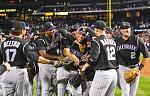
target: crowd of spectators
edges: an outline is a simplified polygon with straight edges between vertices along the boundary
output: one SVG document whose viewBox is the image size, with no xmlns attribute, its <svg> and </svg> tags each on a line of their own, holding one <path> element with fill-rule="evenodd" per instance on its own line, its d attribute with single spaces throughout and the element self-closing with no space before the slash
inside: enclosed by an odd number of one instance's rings
<svg viewBox="0 0 150 96">
<path fill-rule="evenodd" d="M 134 25 L 131 23 L 133 27 L 133 33 L 136 35 L 138 35 L 143 38 L 144 41 L 146 42 L 147 46 L 150 46 L 150 29 L 149 27 L 145 27 L 146 26 L 150 24 L 149 20 L 145 20 L 144 22 L 143 20 L 141 24 L 141 21 Z M 62 27 L 66 28 L 70 28 L 68 27 L 72 24 L 76 24 L 75 23 L 81 26 L 85 26 L 83 27 L 89 26 L 87 27 L 91 26 L 92 22 L 93 22 L 95 21 L 91 21 L 89 22 L 85 20 L 82 20 L 82 23 L 80 20 L 80 22 L 77 20 L 69 20 L 65 22 L 62 23 L 62 22 L 57 21 L 57 19 L 53 19 L 55 20 L 52 20 L 53 24 L 58 26 L 58 28 Z M 38 30 L 39 31 L 40 31 L 41 33 L 42 29 L 44 22 L 48 21 L 49 20 L 42 21 L 44 20 L 33 21 L 31 20 L 27 20 L 26 23 L 28 27 L 28 30 L 29 34 L 33 33 L 33 32 Z M 11 22 L 2 22 L 5 24 L 2 24 L 3 26 L 0 25 L 0 29 L 1 27 L 3 30 L 3 33 L 8 34 L 8 33 L 10 30 L 8 30 L 11 26 L 12 23 L 16 21 L 15 20 L 11 20 Z M 118 24 L 119 26 L 119 22 L 115 23 L 117 24 L 113 23 L 114 27 L 113 25 L 112 27 L 114 31 L 113 33 L 114 37 L 120 36 L 119 28 Z M 135 25 L 137 26 L 138 24 L 138 27 L 135 27 Z M 3 29 L 4 27 L 6 29 Z M 145 26 L 143 27 L 140 26 Z M 8 32 L 4 32 L 7 31 L 8 31 Z M 9 24 L 6 24 L 7 23 Z"/>
</svg>

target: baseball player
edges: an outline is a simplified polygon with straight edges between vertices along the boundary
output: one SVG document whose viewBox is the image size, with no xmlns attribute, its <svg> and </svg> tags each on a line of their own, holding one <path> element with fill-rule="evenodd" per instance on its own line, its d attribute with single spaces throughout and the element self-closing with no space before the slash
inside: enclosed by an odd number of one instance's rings
<svg viewBox="0 0 150 96">
<path fill-rule="evenodd" d="M 148 50 L 144 43 L 142 39 L 138 37 L 131 34 L 131 27 L 129 22 L 121 22 L 120 27 L 121 37 L 115 40 L 116 42 L 116 46 L 117 62 L 119 63 L 118 76 L 120 85 L 122 92 L 122 96 L 136 96 L 136 93 L 138 86 L 139 81 L 140 73 L 137 73 L 138 76 L 136 78 L 132 83 L 127 83 L 125 80 L 124 75 L 123 75 L 126 70 L 129 70 L 133 68 L 138 68 L 140 71 L 143 68 L 146 63 L 148 63 L 149 58 L 148 51 Z M 141 64 L 139 64 L 139 60 L 140 52 L 142 53 L 144 58 L 142 60 Z"/>
<path fill-rule="evenodd" d="M 108 38 L 113 38 L 113 32 L 112 28 L 108 27 L 106 27 L 106 31 L 105 32 Z"/>
<path fill-rule="evenodd" d="M 0 63 L 0 96 L 3 96 L 3 91 L 2 90 L 1 76 L 5 71 L 9 70 L 10 67 L 10 64 L 9 63 L 2 63 L 2 62 Z M 1 56 L 2 54 L 0 54 Z M 2 59 L 1 57 L 0 59 Z M 2 60 L 1 60 L 2 61 Z"/>
<path fill-rule="evenodd" d="M 1 76 L 5 71 L 9 70 L 10 66 L 10 64 L 8 63 L 4 63 L 2 64 L 1 62 L 0 67 L 0 96 L 3 96 L 2 85 L 1 80 Z M 2 55 L 1 53 L 0 55 Z"/>
<path fill-rule="evenodd" d="M 29 62 L 27 70 L 28 71 L 30 86 L 31 84 L 31 92 L 29 92 L 33 95 L 34 94 L 33 91 L 34 87 L 33 89 L 34 85 L 33 86 L 34 81 L 33 80 L 35 76 L 36 82 L 36 89 L 37 91 L 36 92 L 37 96 L 40 96 L 41 94 L 41 85 L 40 87 L 41 83 L 40 85 L 39 75 L 38 72 L 39 74 L 39 68 L 38 64 L 36 64 L 33 62 Z M 40 54 L 38 52 L 37 44 L 36 44 L 40 35 L 41 34 L 36 31 L 33 31 L 33 35 L 32 33 L 29 43 L 29 44 L 31 47 L 32 51 L 36 53 L 36 54 Z"/>
<path fill-rule="evenodd" d="M 96 72 L 95 73 L 94 79 L 93 79 L 89 94 L 89 96 L 112 96 L 114 95 L 114 91 L 117 83 L 117 79 L 116 64 L 116 56 L 115 52 L 116 44 L 114 40 L 108 38 L 105 34 L 106 23 L 103 21 L 99 20 L 94 23 L 94 30 L 96 34 L 96 38 L 92 41 L 91 48 L 91 53 L 89 59 L 89 60 L 83 67 L 81 71 L 81 72 L 86 70 L 88 67 L 93 66 Z"/>
<path fill-rule="evenodd" d="M 66 34 L 65 38 L 67 38 L 64 41 L 65 44 L 63 44 L 69 46 L 65 48 L 64 49 L 64 55 L 70 58 L 74 63 L 73 63 L 69 65 L 64 66 L 57 69 L 57 80 L 58 82 L 57 81 L 58 96 L 64 96 L 66 91 L 66 86 L 68 82 L 68 81 L 72 75 L 78 74 L 79 62 L 80 52 L 82 49 L 79 48 L 84 48 L 82 46 L 77 39 L 78 37 L 76 36 L 79 36 L 78 32 L 78 28 L 80 28 L 76 25 L 72 25 L 74 26 L 71 26 L 70 32 L 71 32 L 70 34 Z M 73 88 L 72 95 L 75 96 L 78 94 L 74 87 Z"/>
<path fill-rule="evenodd" d="M 64 59 L 64 56 L 62 56 L 63 48 L 61 45 L 62 45 L 61 40 L 61 35 L 59 34 L 55 34 L 56 32 L 56 26 L 53 25 L 52 22 L 47 22 L 44 24 L 44 28 L 45 32 L 44 35 L 39 38 L 37 43 L 38 51 L 39 49 L 39 54 L 43 57 L 47 58 L 48 59 L 59 60 Z M 48 96 L 54 93 L 52 91 L 54 90 L 56 94 L 56 88 L 57 90 L 56 83 L 57 83 L 56 80 L 56 68 L 53 66 L 48 65 L 50 64 L 47 64 L 43 65 L 39 65 L 39 73 L 42 86 L 42 96 Z"/>
<path fill-rule="evenodd" d="M 29 43 L 22 39 L 23 35 L 27 32 L 26 31 L 25 27 L 26 29 L 25 23 L 21 21 L 18 21 L 13 24 L 13 28 L 11 32 L 11 37 L 9 37 L 4 41 L 3 41 L 1 45 L 1 49 L 0 51 L 2 55 L 0 55 L 2 59 L 1 60 L 0 62 L 7 62 L 9 63 L 11 67 L 9 71 L 5 71 L 2 75 L 1 79 L 3 92 L 3 96 L 14 96 L 15 93 L 15 96 L 28 96 L 29 94 L 29 80 L 27 72 L 27 66 L 28 62 L 32 61 L 33 62 L 39 62 L 45 64 L 52 64 L 53 61 L 46 59 L 38 55 L 31 51 L 31 46 L 30 48 Z"/>
<path fill-rule="evenodd" d="M 82 86 L 81 84 L 82 88 L 83 96 L 89 96 L 89 91 L 94 77 L 95 73 L 95 71 L 93 67 L 91 67 L 87 68 L 87 70 L 85 72 L 85 77 L 83 78 L 87 80 L 84 81 L 85 83 L 82 82 Z M 86 54 L 81 57 L 87 56 L 85 57 L 85 61 L 84 60 L 81 60 L 85 62 L 83 62 L 85 64 L 90 56 L 91 50 L 91 43 L 92 39 L 88 37 L 86 40 L 86 46 L 83 53 L 84 53 Z M 82 69 L 83 64 L 81 67 Z"/>
</svg>

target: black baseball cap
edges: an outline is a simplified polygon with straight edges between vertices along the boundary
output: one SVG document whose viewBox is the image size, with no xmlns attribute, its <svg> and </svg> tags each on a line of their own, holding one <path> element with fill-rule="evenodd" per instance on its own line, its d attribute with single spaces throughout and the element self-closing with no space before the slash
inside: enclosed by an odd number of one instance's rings
<svg viewBox="0 0 150 96">
<path fill-rule="evenodd" d="M 106 28 L 106 23 L 103 21 L 100 20 L 96 21 L 93 25 L 94 28 L 105 30 Z"/>
<path fill-rule="evenodd" d="M 24 22 L 22 21 L 17 21 L 15 22 L 14 22 L 13 26 L 14 30 L 17 30 L 26 29 L 26 26 Z"/>
<path fill-rule="evenodd" d="M 112 33 L 113 31 L 113 29 L 109 27 L 106 27 L 106 32 L 108 33 Z"/>
<path fill-rule="evenodd" d="M 131 27 L 129 22 L 121 22 L 120 25 L 120 29 L 123 28 L 130 28 Z"/>
<path fill-rule="evenodd" d="M 79 30 L 79 34 L 80 33 L 84 36 L 86 36 L 86 32 L 81 30 Z"/>
<path fill-rule="evenodd" d="M 91 37 L 97 36 L 96 35 L 94 31 L 91 27 L 88 27 L 84 30 L 87 32 L 88 32 Z M 94 26 L 93 24 L 92 27 Z"/>
<path fill-rule="evenodd" d="M 69 32 L 65 29 L 59 29 L 58 32 L 59 33 L 64 37 L 66 37 L 68 33 Z"/>
<path fill-rule="evenodd" d="M 44 25 L 44 30 L 47 31 L 49 30 L 50 31 L 57 28 L 57 26 L 54 26 L 52 22 L 46 22 Z"/>
<path fill-rule="evenodd" d="M 74 24 L 76 25 L 73 25 L 69 27 L 69 31 L 71 32 L 75 31 L 80 28 L 78 24 Z"/>
</svg>

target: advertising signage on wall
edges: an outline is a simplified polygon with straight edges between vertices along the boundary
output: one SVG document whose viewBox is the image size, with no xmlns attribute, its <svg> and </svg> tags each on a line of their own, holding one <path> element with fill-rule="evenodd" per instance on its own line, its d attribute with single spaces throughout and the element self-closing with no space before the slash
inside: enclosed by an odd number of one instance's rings
<svg viewBox="0 0 150 96">
<path fill-rule="evenodd" d="M 0 9 L 1 14 L 2 13 L 7 12 L 16 12 L 16 9 Z"/>
</svg>

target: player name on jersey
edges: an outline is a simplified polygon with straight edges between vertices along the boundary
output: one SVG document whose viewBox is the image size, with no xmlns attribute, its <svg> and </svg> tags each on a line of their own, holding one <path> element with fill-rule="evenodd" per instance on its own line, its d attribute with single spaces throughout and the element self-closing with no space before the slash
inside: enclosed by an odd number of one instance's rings
<svg viewBox="0 0 150 96">
<path fill-rule="evenodd" d="M 128 44 L 124 44 L 117 46 L 116 50 L 117 49 L 118 50 L 127 49 L 136 51 L 137 49 L 138 48 L 134 45 Z"/>
<path fill-rule="evenodd" d="M 4 44 L 4 48 L 7 47 L 14 47 L 18 48 L 20 44 L 20 42 L 16 41 L 5 41 Z"/>
<path fill-rule="evenodd" d="M 117 46 L 116 45 L 115 41 L 114 41 L 110 39 L 106 39 L 108 38 L 101 40 L 99 41 L 101 41 L 103 45 L 109 45 L 109 44 L 113 45 Z"/>
</svg>

